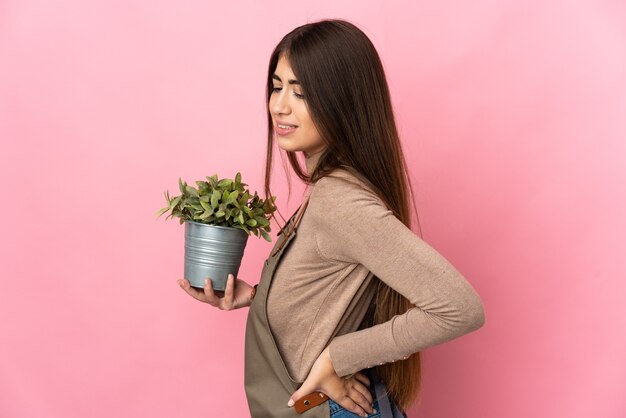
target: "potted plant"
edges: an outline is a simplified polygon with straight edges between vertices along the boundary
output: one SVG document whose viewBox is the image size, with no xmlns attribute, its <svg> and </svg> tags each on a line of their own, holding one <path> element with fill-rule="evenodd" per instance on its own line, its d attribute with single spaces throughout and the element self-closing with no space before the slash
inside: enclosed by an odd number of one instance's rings
<svg viewBox="0 0 626 418">
<path fill-rule="evenodd" d="M 241 183 L 241 173 L 237 172 L 234 180 L 227 178 L 219 180 L 216 175 L 206 177 L 207 181 L 196 181 L 197 189 L 178 178 L 181 195 L 170 197 L 169 192 L 165 192 L 167 206 L 156 212 L 157 218 L 169 211 L 172 212 L 165 218 L 178 217 L 181 224 L 185 223 L 185 242 L 184 277 L 194 287 L 203 288 L 205 279 L 210 277 L 214 290 L 224 291 L 229 272 L 237 276 L 249 234 L 261 235 L 266 241 L 271 242 L 269 216 L 277 209 L 274 204 L 276 196 L 263 200 L 255 192 L 252 196 L 248 189 L 244 190 L 245 183 Z"/>
</svg>

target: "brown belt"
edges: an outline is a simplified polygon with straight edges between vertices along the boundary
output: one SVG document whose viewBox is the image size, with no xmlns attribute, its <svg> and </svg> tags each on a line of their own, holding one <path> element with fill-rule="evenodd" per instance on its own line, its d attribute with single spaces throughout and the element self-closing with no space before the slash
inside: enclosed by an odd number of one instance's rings
<svg viewBox="0 0 626 418">
<path fill-rule="evenodd" d="M 304 396 L 294 403 L 294 408 L 296 412 L 300 414 L 328 400 L 328 396 L 323 393 L 318 391 L 315 391 L 311 393 Z"/>
</svg>

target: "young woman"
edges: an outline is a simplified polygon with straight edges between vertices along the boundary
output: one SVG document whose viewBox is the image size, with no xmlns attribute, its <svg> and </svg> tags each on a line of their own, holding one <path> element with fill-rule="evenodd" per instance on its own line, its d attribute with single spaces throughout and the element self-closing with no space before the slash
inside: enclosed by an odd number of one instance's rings
<svg viewBox="0 0 626 418">
<path fill-rule="evenodd" d="M 265 197 L 271 196 L 270 181 L 274 140 L 285 151 L 295 173 L 306 183 L 308 192 L 303 203 L 280 231 L 256 287 L 230 275 L 223 295 L 213 291 L 209 280 L 203 292 L 190 287 L 188 281 L 180 280 L 181 287 L 195 298 L 224 310 L 250 306 L 246 328 L 245 387 L 252 417 L 297 417 L 302 410 L 307 417 L 387 416 L 406 417 L 405 411 L 418 397 L 421 382 L 420 351 L 481 328 L 485 319 L 481 299 L 466 279 L 444 257 L 411 231 L 409 206 L 411 186 L 394 119 L 388 87 L 380 58 L 368 37 L 354 25 L 344 20 L 329 19 L 299 26 L 284 37 L 271 54 L 267 79 L 268 131 L 265 177 Z M 305 171 L 299 163 L 298 152 L 305 158 Z"/>
</svg>

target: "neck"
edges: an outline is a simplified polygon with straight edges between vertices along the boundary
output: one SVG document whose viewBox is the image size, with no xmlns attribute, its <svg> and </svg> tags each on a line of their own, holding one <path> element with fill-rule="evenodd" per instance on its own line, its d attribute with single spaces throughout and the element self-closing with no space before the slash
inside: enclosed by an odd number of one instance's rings
<svg viewBox="0 0 626 418">
<path fill-rule="evenodd" d="M 307 170 L 307 171 L 310 175 L 314 170 L 324 150 L 323 150 L 313 154 L 306 154 L 305 152 L 305 158 Z"/>
</svg>

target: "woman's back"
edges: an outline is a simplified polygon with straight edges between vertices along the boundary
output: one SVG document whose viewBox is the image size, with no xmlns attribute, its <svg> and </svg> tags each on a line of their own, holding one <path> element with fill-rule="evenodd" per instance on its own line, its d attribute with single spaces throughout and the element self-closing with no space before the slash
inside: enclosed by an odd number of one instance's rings
<svg viewBox="0 0 626 418">
<path fill-rule="evenodd" d="M 302 382 L 322 350 L 329 344 L 333 365 L 339 376 L 348 375 L 369 367 L 399 360 L 425 348 L 469 332 L 482 324 L 482 305 L 473 288 L 450 263 L 398 220 L 379 198 L 358 179 L 346 170 L 336 169 L 331 174 L 312 184 L 308 204 L 301 220 L 297 235 L 277 268 L 268 299 L 268 321 L 292 378 Z M 390 286 L 405 295 L 417 307 L 383 324 L 357 331 L 374 294 L 376 283 L 372 278 L 373 274 Z"/>
</svg>

